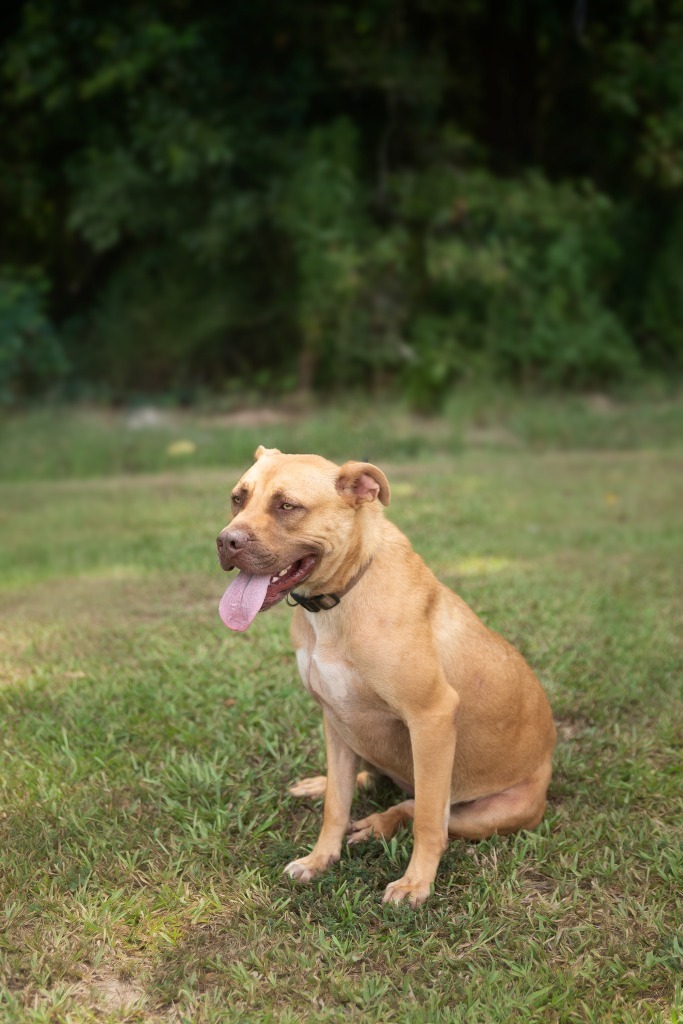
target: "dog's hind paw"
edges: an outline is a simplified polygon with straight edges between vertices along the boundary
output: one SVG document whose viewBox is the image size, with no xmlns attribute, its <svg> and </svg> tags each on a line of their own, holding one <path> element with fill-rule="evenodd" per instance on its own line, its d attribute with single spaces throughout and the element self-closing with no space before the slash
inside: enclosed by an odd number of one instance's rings
<svg viewBox="0 0 683 1024">
<path fill-rule="evenodd" d="M 377 833 L 372 825 L 366 825 L 365 822 L 352 822 L 347 830 L 346 837 L 347 844 L 351 845 L 356 844 L 371 838 L 380 838 L 383 833 Z"/>
<path fill-rule="evenodd" d="M 289 794 L 297 798 L 317 798 L 325 796 L 327 780 L 326 776 L 317 776 L 300 780 L 293 784 L 288 790 Z"/>
<path fill-rule="evenodd" d="M 392 808 L 382 813 L 374 813 L 365 818 L 358 821 L 351 821 L 346 833 L 347 844 L 352 844 L 360 842 L 370 838 L 380 838 L 389 839 L 396 833 L 402 821 L 402 816 Z"/>
</svg>

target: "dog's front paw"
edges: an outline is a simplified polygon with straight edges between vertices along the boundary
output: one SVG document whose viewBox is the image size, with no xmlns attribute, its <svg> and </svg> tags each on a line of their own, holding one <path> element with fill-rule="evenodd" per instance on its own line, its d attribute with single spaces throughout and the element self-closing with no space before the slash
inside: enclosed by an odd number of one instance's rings
<svg viewBox="0 0 683 1024">
<path fill-rule="evenodd" d="M 296 881 L 303 883 L 307 882 L 322 872 L 328 867 L 339 860 L 339 856 L 331 855 L 324 855 L 312 853 L 306 856 L 289 863 L 284 869 L 284 873 Z"/>
<path fill-rule="evenodd" d="M 406 875 L 391 883 L 386 887 L 383 898 L 384 903 L 388 902 L 397 903 L 407 899 L 413 909 L 427 900 L 430 894 L 431 888 L 430 883 L 410 878 Z"/>
</svg>

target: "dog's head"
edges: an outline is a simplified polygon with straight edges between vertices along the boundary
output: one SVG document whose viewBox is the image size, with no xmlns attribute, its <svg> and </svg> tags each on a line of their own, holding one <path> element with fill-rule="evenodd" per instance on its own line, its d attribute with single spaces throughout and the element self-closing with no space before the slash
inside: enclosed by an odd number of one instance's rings
<svg viewBox="0 0 683 1024">
<path fill-rule="evenodd" d="M 371 508 L 375 513 L 378 501 L 388 506 L 390 498 L 389 484 L 383 472 L 370 463 L 350 461 L 340 466 L 316 455 L 289 455 L 261 446 L 255 452 L 255 463 L 239 480 L 232 492 L 232 520 L 217 537 L 218 555 L 222 568 L 227 571 L 238 568 L 240 573 L 227 590 L 220 604 L 221 619 L 232 629 L 245 630 L 259 611 L 267 610 L 296 588 L 302 586 L 310 593 L 322 588 L 359 553 L 363 522 Z"/>
</svg>

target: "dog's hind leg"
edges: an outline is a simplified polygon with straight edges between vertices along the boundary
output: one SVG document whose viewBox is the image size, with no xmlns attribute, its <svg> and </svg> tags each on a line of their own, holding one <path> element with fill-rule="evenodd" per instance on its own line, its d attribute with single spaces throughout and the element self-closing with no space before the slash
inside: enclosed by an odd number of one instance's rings
<svg viewBox="0 0 683 1024">
<path fill-rule="evenodd" d="M 549 760 L 526 780 L 499 793 L 458 805 L 452 806 L 448 824 L 448 837 L 458 837 L 473 840 L 487 838 L 495 834 L 505 835 L 524 829 L 532 829 L 540 823 L 546 807 L 546 793 L 551 774 L 551 768 Z"/>
<path fill-rule="evenodd" d="M 497 834 L 505 834 L 536 827 L 542 819 L 546 804 L 546 792 L 550 777 L 550 764 L 545 764 L 527 780 L 502 792 L 466 803 L 452 805 L 448 821 L 448 838 L 482 839 Z M 369 838 L 391 838 L 400 826 L 414 817 L 414 800 L 406 800 L 379 813 L 374 813 L 361 820 L 351 822 L 347 834 L 347 844 L 357 843 Z"/>
<path fill-rule="evenodd" d="M 303 779 L 298 781 L 288 788 L 289 795 L 299 798 L 307 798 L 312 799 L 324 797 L 326 791 L 327 781 L 327 776 L 316 776 Z M 368 771 L 362 771 L 357 774 L 356 781 L 357 788 L 368 789 L 373 785 L 374 777 L 372 773 Z"/>
</svg>

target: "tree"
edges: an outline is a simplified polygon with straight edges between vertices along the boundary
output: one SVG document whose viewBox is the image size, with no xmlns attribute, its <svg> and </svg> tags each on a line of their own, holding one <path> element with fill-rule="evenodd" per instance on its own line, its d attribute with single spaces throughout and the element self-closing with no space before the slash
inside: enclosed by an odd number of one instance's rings
<svg viewBox="0 0 683 1024">
<path fill-rule="evenodd" d="M 257 376 L 263 386 L 397 383 L 428 400 L 477 371 L 576 386 L 609 380 L 641 363 L 674 367 L 683 357 L 678 316 L 667 297 L 683 269 L 679 209 L 683 177 L 683 0 L 658 3 L 635 0 L 614 13 L 591 6 L 580 38 L 571 25 L 571 8 L 536 1 L 373 0 L 338 4 L 145 0 L 94 5 L 78 0 L 28 0 L 15 15 L 5 13 L 2 74 L 0 208 L 4 228 L 0 263 L 8 280 L 47 281 L 50 314 L 74 379 L 108 380 L 114 392 L 223 385 Z M 16 368 L 14 389 L 44 386 Z"/>
</svg>

